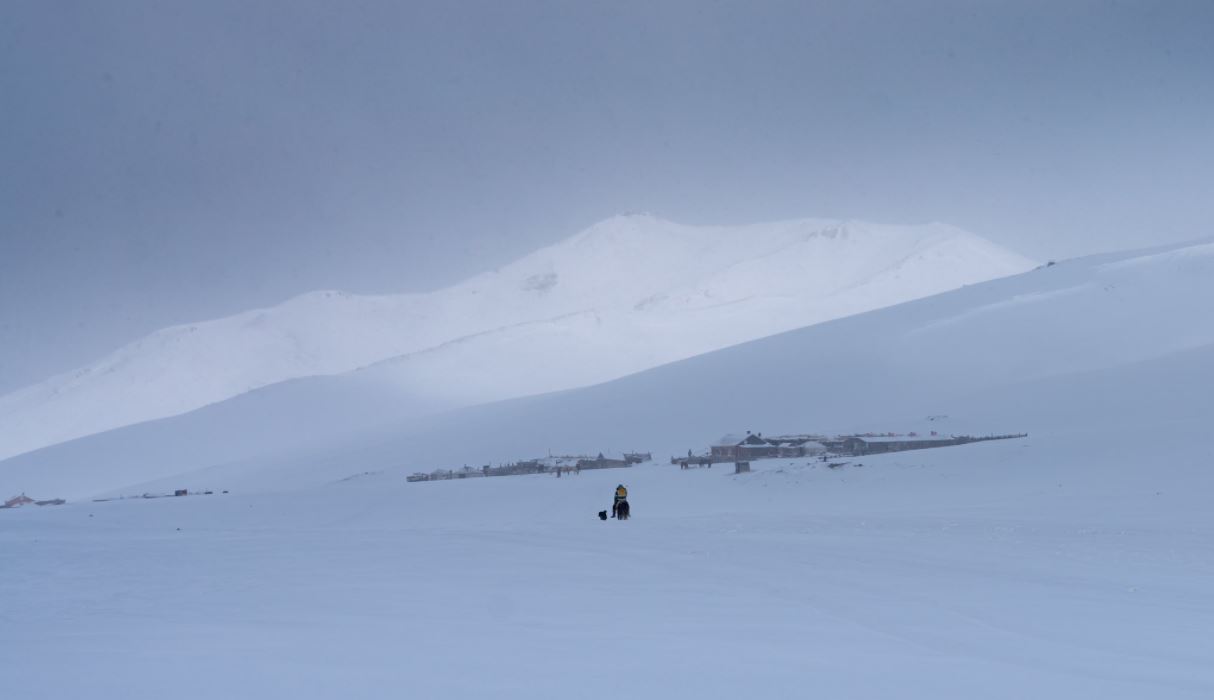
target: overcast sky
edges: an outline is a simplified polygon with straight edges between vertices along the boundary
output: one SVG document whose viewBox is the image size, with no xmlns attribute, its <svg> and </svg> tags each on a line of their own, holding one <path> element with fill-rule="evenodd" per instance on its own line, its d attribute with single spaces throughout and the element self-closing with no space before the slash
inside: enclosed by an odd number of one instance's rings
<svg viewBox="0 0 1214 700">
<path fill-rule="evenodd" d="M 949 221 L 1041 260 L 1214 235 L 1214 2 L 864 2 L 331 2 L 7 0 L 0 5 L 0 393 L 71 368 L 164 325 L 224 315 L 322 287 L 368 292 L 429 290 L 502 263 L 621 211 L 642 210 L 685 223 L 735 223 L 808 216 L 860 218 L 893 223 Z"/>
</svg>

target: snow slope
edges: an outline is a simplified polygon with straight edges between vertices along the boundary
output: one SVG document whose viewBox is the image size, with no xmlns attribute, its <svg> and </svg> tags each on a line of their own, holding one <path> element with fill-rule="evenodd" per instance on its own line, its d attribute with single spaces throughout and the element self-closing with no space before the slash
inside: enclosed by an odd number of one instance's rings
<svg viewBox="0 0 1214 700">
<path fill-rule="evenodd" d="M 56 509 L 0 511 L 0 546 L 14 562 L 4 576 L 6 634 L 0 636 L 0 659 L 10 692 L 19 697 L 208 698 L 218 697 L 375 698 L 405 690 L 410 697 L 462 698 L 789 698 L 811 693 L 853 699 L 1208 698 L 1214 691 L 1210 630 L 1214 623 L 1214 522 L 1206 501 L 1214 485 L 1203 433 L 1160 444 L 1119 440 L 1108 430 L 1088 445 L 1082 433 L 875 457 L 834 470 L 802 461 L 760 460 L 748 476 L 654 464 L 564 478 L 516 477 L 406 485 L 396 473 L 380 473 L 293 492 L 72 504 Z M 594 516 L 620 480 L 630 486 L 634 520 L 600 522 Z M 1098 425 L 1106 415 L 1094 403 L 1084 425 Z"/>
<path fill-rule="evenodd" d="M 381 697 L 392 694 L 441 698 L 784 698 L 814 695 L 853 699 L 1206 698 L 1214 696 L 1214 526 L 1211 424 L 1214 419 L 1214 242 L 1074 261 L 722 350 L 597 386 L 464 409 L 372 432 L 358 443 L 173 477 L 167 483 L 235 488 L 233 494 L 0 511 L 0 547 L 16 565 L 5 570 L 0 661 L 10 693 L 23 697 Z M 750 475 L 656 464 L 565 477 L 515 477 L 409 484 L 402 477 L 414 465 L 538 451 L 632 446 L 670 452 L 701 446 L 725 430 L 911 429 L 924 425 L 959 431 L 1030 431 L 1026 439 L 861 458 L 835 470 L 804 460 L 757 460 Z M 635 519 L 622 523 L 595 519 L 619 481 L 628 484 Z M 4 469 L 48 467 L 19 458 Z"/>
<path fill-rule="evenodd" d="M 342 476 L 355 464 L 364 469 L 420 469 L 500 462 L 547 453 L 642 449 L 667 455 L 702 449 L 720 434 L 748 429 L 766 432 L 932 430 L 965 434 L 1018 432 L 1049 433 L 1092 415 L 1121 431 L 1214 415 L 1214 399 L 1204 382 L 1214 343 L 1214 289 L 1214 242 L 1075 260 L 928 298 L 778 335 L 670 364 L 597 386 L 410 419 L 325 448 L 263 456 L 166 482 L 203 486 L 280 487 L 284 484 L 320 483 Z M 77 465 L 56 463 L 53 452 L 0 464 L 0 475 L 53 478 L 65 487 L 83 476 Z M 137 454 L 117 452 L 104 480 L 91 480 L 93 487 L 121 487 L 121 478 L 157 472 L 137 469 Z M 1117 391 L 1122 382 L 1134 391 Z"/>
<path fill-rule="evenodd" d="M 359 296 L 337 292 L 309 293 L 276 307 L 161 330 L 91 365 L 0 398 L 0 459 L 107 430 L 184 413 L 287 380 L 341 374 L 398 357 L 373 375 L 374 382 L 396 388 L 408 411 L 450 407 L 596 383 L 736 343 L 1026 270 L 1032 262 L 961 230 L 943 225 L 896 227 L 854 222 L 808 220 L 733 227 L 689 227 L 638 214 L 607 220 L 563 242 L 455 286 L 427 294 Z"/>
<path fill-rule="evenodd" d="M 1214 325 L 1193 320 L 1214 317 L 1214 245 L 1206 244 L 1075 260 L 905 304 L 802 329 L 678 362 L 594 387 L 432 415 L 424 411 L 393 421 L 388 399 L 346 416 L 288 414 L 279 430 L 257 419 L 261 405 L 237 414 L 235 419 L 208 421 L 204 432 L 188 417 L 118 430 L 0 462 L 0 489 L 77 496 L 113 491 L 136 492 L 148 481 L 159 487 L 269 488 L 325 482 L 362 469 L 421 469 L 490 463 L 557 452 L 641 449 L 667 454 L 698 450 L 723 433 L 747 429 L 775 432 L 932 429 L 962 433 L 1048 431 L 1080 409 L 1066 395 L 1045 401 L 1034 398 L 1038 385 L 1064 381 L 1088 388 L 1086 377 L 1148 363 L 1201 362 L 1214 338 Z M 1203 411 L 1201 382 L 1160 381 L 1136 394 L 1108 392 L 1101 404 L 1129 417 L 1170 410 Z M 335 440 L 319 429 L 299 432 L 289 441 L 295 425 L 354 418 L 368 427 L 358 436 Z M 274 438 L 253 449 L 230 450 L 222 435 L 250 424 Z M 296 406 L 358 406 L 353 400 L 295 402 Z M 1136 395 L 1174 398 L 1160 406 L 1138 403 Z M 949 415 L 944 422 L 922 422 L 929 415 Z M 1006 402 L 990 398 L 1003 391 Z"/>
</svg>

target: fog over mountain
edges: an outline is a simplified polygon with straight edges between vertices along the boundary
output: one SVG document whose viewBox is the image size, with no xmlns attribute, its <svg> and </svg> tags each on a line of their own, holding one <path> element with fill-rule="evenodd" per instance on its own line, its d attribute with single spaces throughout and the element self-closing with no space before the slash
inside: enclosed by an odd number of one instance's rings
<svg viewBox="0 0 1214 700">
<path fill-rule="evenodd" d="M 96 3 L 15 0 L 0 6 L 0 317 L 0 392 L 8 392 L 86 364 L 160 328 L 269 307 L 319 288 L 373 294 L 432 292 L 511 261 L 625 210 L 647 210 L 671 220 L 700 225 L 737 224 L 813 216 L 904 223 L 949 222 L 1037 260 L 1200 238 L 1214 215 L 1205 184 L 1214 179 L 1213 9 L 1208 3 L 1014 2 L 710 3 L 676 0 L 653 3 L 425 2 L 162 3 L 142 0 Z"/>
<path fill-rule="evenodd" d="M 1183 0 L 801 1 L 318 0 L 5 0 L 0 10 L 0 665 L 9 697 L 165 698 L 703 699 L 825 697 L 851 700 L 1214 699 L 1214 626 L 1214 196 L 1214 3 Z"/>
<path fill-rule="evenodd" d="M 1022 431 L 1054 435 L 1178 429 L 1177 454 L 1188 455 L 1193 432 L 1214 410 L 1202 378 L 1209 375 L 1214 325 L 1190 322 L 1214 314 L 1214 242 L 1072 260 L 926 298 L 799 329 L 683 360 L 591 387 L 391 421 L 361 417 L 362 429 L 313 442 L 324 431 L 304 429 L 253 450 L 223 452 L 209 445 L 223 435 L 194 432 L 214 421 L 240 436 L 220 414 L 200 412 L 196 423 L 151 423 L 68 443 L 0 462 L 0 486 L 68 490 L 77 495 L 148 488 L 180 483 L 196 488 L 279 488 L 324 485 L 361 471 L 382 471 L 402 478 L 407 470 L 496 462 L 559 451 L 654 449 L 661 459 L 696 448 L 726 432 L 748 429 L 787 432 L 939 429 L 955 435 Z M 928 416 L 948 417 L 937 424 Z"/>
<path fill-rule="evenodd" d="M 365 407 L 396 396 L 397 412 L 420 413 L 594 384 L 726 346 L 1024 271 L 1035 263 L 957 228 L 941 225 L 903 227 L 843 221 L 805 220 L 735 227 L 690 227 L 642 214 L 613 218 L 501 268 L 429 294 L 366 297 L 331 291 L 313 292 L 272 308 L 165 329 L 69 373 L 0 397 L 0 459 L 93 433 L 184 413 L 284 381 L 348 373 L 352 393 L 334 405 L 333 382 L 322 382 L 325 394 L 311 399 L 326 418 L 294 424 L 282 440 L 294 441 L 326 431 L 336 415 L 361 416 Z M 239 451 L 248 439 L 260 445 L 265 436 L 250 434 L 299 408 L 300 386 L 291 386 L 282 405 L 265 405 L 240 428 L 236 422 L 204 443 L 223 443 Z"/>
</svg>

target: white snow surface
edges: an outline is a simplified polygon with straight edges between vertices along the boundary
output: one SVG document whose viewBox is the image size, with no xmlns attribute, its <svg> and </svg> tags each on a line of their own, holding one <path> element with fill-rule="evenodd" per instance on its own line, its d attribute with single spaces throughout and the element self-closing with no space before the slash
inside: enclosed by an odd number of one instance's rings
<svg viewBox="0 0 1214 700">
<path fill-rule="evenodd" d="M 1214 698 L 1214 444 L 1209 440 L 1214 408 L 1214 243 L 1074 261 L 710 353 L 600 385 L 471 408 L 371 432 L 358 442 L 172 476 L 158 486 L 232 488 L 231 494 L 0 510 L 0 544 L 8 562 L 0 579 L 0 669 L 12 697 L 179 698 L 670 698 L 1181 699 Z M 962 432 L 1030 432 L 1029 438 L 849 459 L 837 469 L 813 460 L 758 460 L 750 474 L 733 475 L 727 465 L 682 471 L 664 459 L 732 431 L 815 432 L 836 428 Z M 463 459 L 542 455 L 545 443 L 556 453 L 638 448 L 655 452 L 655 464 L 562 476 L 503 477 L 409 484 L 403 476 L 419 466 L 458 466 Z M 92 472 L 49 451 L 0 464 L 0 474 L 86 480 Z M 632 521 L 597 520 L 619 482 L 629 486 Z M 115 470 L 93 487 L 155 472 Z"/>
<path fill-rule="evenodd" d="M 398 474 L 379 473 L 292 493 L 199 496 L 0 511 L 0 545 L 6 556 L 0 662 L 11 697 L 34 698 L 569 698 L 784 698 L 822 695 L 852 699 L 1207 698 L 1214 694 L 1214 521 L 1209 514 L 1210 456 L 1133 443 L 1087 445 L 1067 436 L 870 457 L 837 469 L 799 460 L 763 460 L 747 475 L 658 464 L 562 477 L 509 477 L 406 485 Z M 595 518 L 621 480 L 629 486 L 634 518 L 626 523 Z"/>
<path fill-rule="evenodd" d="M 111 429 L 177 415 L 292 379 L 348 373 L 379 363 L 361 382 L 429 411 L 593 384 L 756 338 L 929 295 L 1026 270 L 1033 262 L 962 230 L 945 225 L 887 226 L 851 221 L 805 220 L 731 227 L 686 227 L 643 214 L 612 218 L 505 267 L 432 293 L 364 296 L 332 291 L 309 293 L 275 307 L 164 329 L 118 350 L 94 364 L 0 397 L 0 459 Z"/>
</svg>

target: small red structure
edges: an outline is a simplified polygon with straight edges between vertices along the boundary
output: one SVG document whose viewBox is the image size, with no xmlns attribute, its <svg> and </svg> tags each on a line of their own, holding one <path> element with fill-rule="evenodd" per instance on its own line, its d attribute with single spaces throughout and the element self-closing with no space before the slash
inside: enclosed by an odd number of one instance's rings
<svg viewBox="0 0 1214 700">
<path fill-rule="evenodd" d="M 35 503 L 34 499 L 27 497 L 23 492 L 21 495 L 8 500 L 4 505 L 5 508 L 13 508 Z"/>
</svg>

